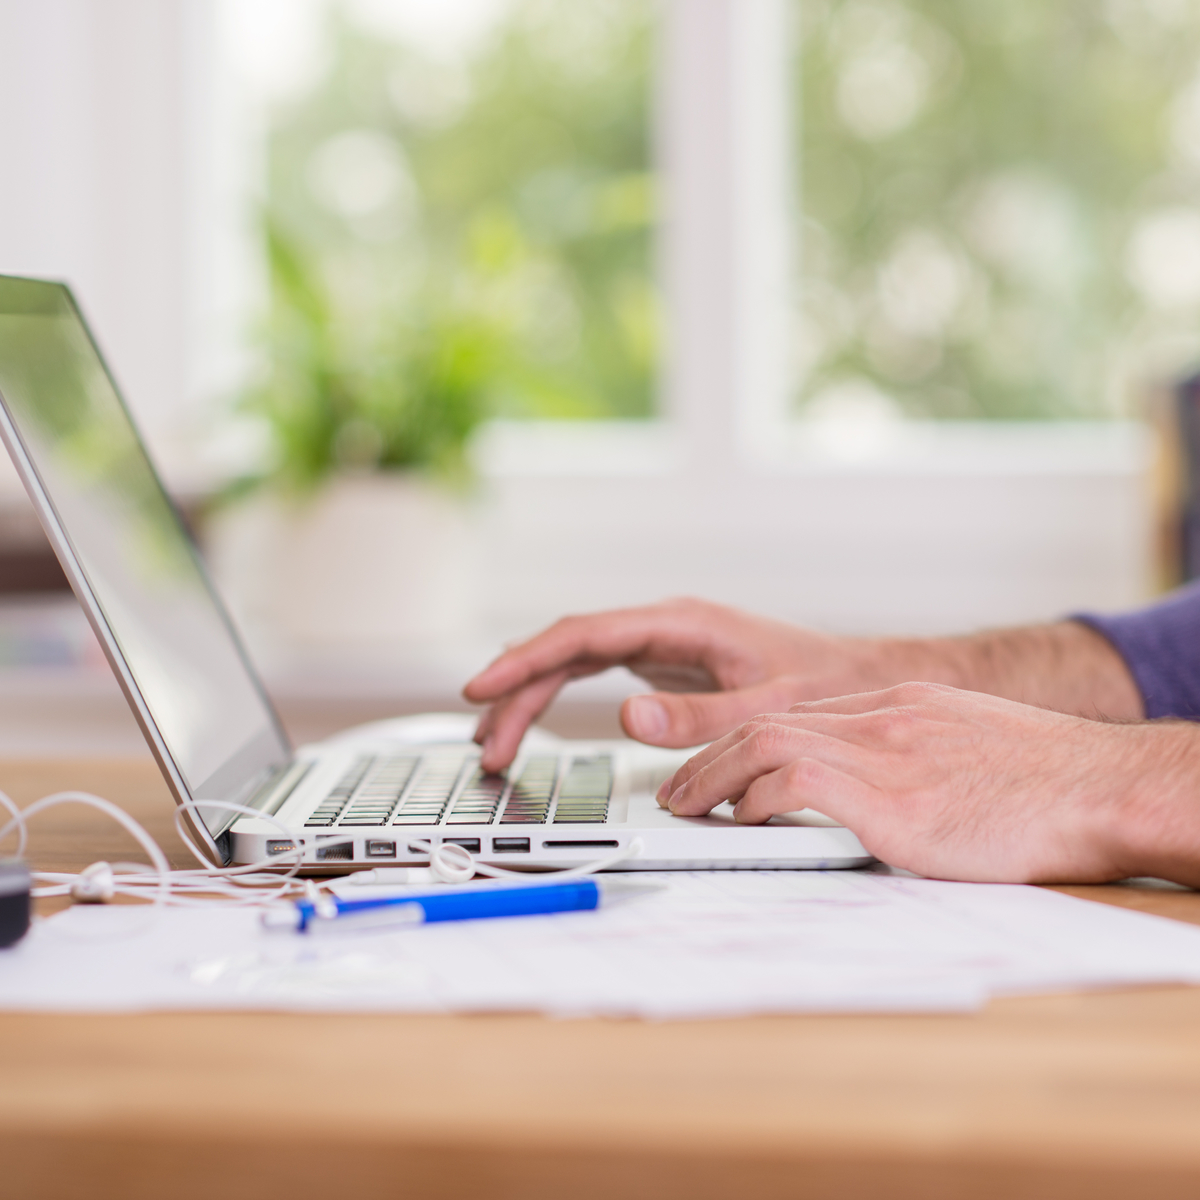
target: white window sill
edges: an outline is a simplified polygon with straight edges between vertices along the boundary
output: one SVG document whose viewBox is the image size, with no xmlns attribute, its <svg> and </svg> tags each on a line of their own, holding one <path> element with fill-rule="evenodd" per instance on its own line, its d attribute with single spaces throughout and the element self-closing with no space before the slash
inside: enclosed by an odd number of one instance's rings
<svg viewBox="0 0 1200 1200">
<path fill-rule="evenodd" d="M 873 425 L 796 420 L 780 426 L 777 436 L 759 452 L 729 462 L 734 469 L 760 476 L 922 476 L 1131 475 L 1147 472 L 1154 458 L 1154 434 L 1145 424 L 1133 421 L 1007 422 L 965 421 L 903 421 Z M 594 422 L 492 421 L 478 432 L 472 450 L 473 463 L 484 478 L 499 480 L 560 477 L 669 478 L 687 470 L 686 449 L 679 431 L 666 421 L 600 421 Z"/>
</svg>

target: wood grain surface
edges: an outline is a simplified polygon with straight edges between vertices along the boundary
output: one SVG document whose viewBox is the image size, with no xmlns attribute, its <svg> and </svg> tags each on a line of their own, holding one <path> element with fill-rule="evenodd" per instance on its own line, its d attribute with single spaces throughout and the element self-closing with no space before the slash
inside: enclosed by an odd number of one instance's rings
<svg viewBox="0 0 1200 1200">
<path fill-rule="evenodd" d="M 0 1196 L 34 1200 L 196 1200 L 343 1195 L 353 1200 L 381 1197 L 623 1198 L 781 1197 L 1068 1200 L 1086 1197 L 1193 1198 L 1200 1194 L 1200 990 L 1177 988 L 1002 1001 L 973 1017 L 794 1017 L 712 1022 L 556 1021 L 530 1016 L 463 1017 L 170 1014 L 107 1016 L 0 1015 Z M 149 762 L 0 762 L 0 785 L 23 804 L 52 789 L 83 787 L 119 802 L 148 827 L 181 865 L 188 860 L 171 835 L 168 793 Z M 29 855 L 45 867 L 78 868 L 100 857 L 130 857 L 134 848 L 115 827 L 82 809 L 40 820 Z M 1067 891 L 1200 923 L 1200 895 L 1179 890 L 1124 886 Z"/>
</svg>

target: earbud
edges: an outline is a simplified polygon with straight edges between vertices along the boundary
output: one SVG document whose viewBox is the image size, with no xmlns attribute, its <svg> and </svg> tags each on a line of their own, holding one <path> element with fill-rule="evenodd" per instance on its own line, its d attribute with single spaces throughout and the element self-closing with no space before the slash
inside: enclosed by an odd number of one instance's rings
<svg viewBox="0 0 1200 1200">
<path fill-rule="evenodd" d="M 111 864 L 105 861 L 98 861 L 85 868 L 70 886 L 70 895 L 76 902 L 91 903 L 106 903 L 112 900 L 116 893 L 114 873 Z"/>
</svg>

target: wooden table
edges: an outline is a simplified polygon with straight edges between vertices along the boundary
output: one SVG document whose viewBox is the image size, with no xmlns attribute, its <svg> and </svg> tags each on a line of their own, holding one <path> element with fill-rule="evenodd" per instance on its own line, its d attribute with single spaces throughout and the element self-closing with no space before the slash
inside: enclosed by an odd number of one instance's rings
<svg viewBox="0 0 1200 1200">
<path fill-rule="evenodd" d="M 1200 1194 L 1200 988 L 996 1001 L 981 1016 L 805 1017 L 708 1022 L 554 1021 L 531 1016 L 452 1017 L 219 1014 L 128 1016 L 0 1015 L 0 1197 L 17 1199 L 170 1200 L 337 1196 L 357 1200 L 379 1197 L 600 1198 L 612 1200 L 782 1197 L 1065 1200 L 1115 1196 L 1193 1199 Z M 85 787 L 120 802 L 171 846 L 168 794 L 150 762 L 0 763 L 0 784 L 23 804 L 56 787 Z M 40 865 L 68 868 L 129 851 L 112 825 L 83 810 L 45 818 L 30 853 Z M 1200 922 L 1200 894 L 1115 887 L 1071 889 L 1081 895 Z"/>
</svg>

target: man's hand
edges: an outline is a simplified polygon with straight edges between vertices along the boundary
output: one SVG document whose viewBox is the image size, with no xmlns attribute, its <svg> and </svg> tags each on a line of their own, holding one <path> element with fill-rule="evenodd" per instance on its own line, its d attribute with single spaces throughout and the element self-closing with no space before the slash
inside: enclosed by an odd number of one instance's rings
<svg viewBox="0 0 1200 1200">
<path fill-rule="evenodd" d="M 679 816 L 703 815 L 730 799 L 738 822 L 760 824 L 774 814 L 811 807 L 853 830 L 869 851 L 883 861 L 927 876 L 974 881 L 1037 882 L 1098 882 L 1149 873 L 1196 886 L 1200 872 L 1200 730 L 1185 722 L 1105 724 L 937 684 L 908 683 L 888 690 L 795 705 L 786 713 L 758 716 L 691 758 L 659 792 L 659 802 Z"/>
<path fill-rule="evenodd" d="M 621 713 L 622 726 L 631 737 L 654 745 L 682 748 L 717 738 L 756 713 L 778 710 L 798 701 L 886 686 L 910 678 L 942 678 L 938 665 L 918 641 L 846 638 L 821 634 L 699 600 L 679 599 L 644 607 L 565 618 L 528 641 L 509 649 L 464 687 L 464 695 L 469 701 L 492 705 L 481 719 L 475 739 L 483 744 L 483 767 L 496 771 L 510 764 L 524 734 L 567 681 L 624 665 L 659 691 L 625 700 Z"/>
<path fill-rule="evenodd" d="M 1142 716 L 1141 698 L 1120 657 L 1102 637 L 1074 622 L 944 639 L 869 639 L 826 635 L 697 600 L 676 600 L 644 607 L 567 618 L 506 652 L 463 689 L 467 700 L 491 705 L 476 730 L 485 769 L 500 770 L 511 762 L 525 732 L 568 680 L 624 665 L 658 689 L 654 695 L 629 698 L 621 709 L 622 727 L 634 739 L 665 747 L 684 747 L 717 738 L 757 713 L 780 711 L 797 702 L 862 692 L 914 680 L 944 683 L 1083 714 L 1130 718 Z"/>
</svg>

